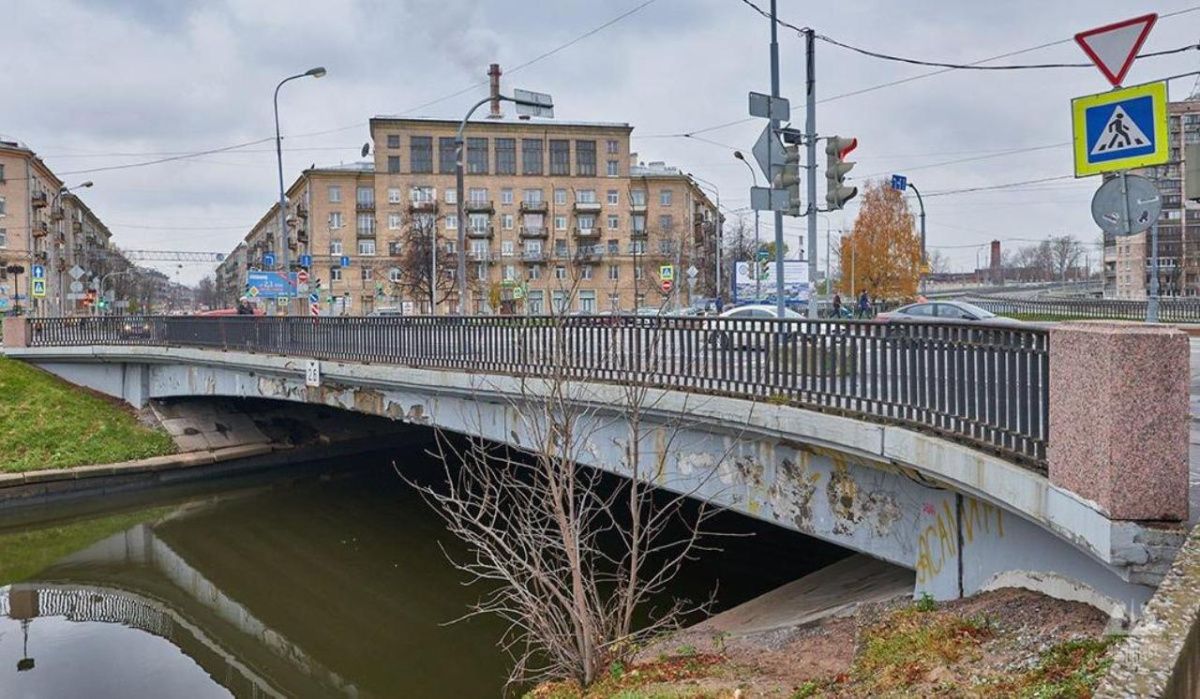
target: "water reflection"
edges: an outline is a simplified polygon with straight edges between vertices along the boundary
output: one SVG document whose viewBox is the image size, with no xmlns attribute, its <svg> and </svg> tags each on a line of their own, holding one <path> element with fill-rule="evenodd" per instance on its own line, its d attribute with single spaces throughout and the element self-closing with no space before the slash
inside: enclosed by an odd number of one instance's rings
<svg viewBox="0 0 1200 699">
<path fill-rule="evenodd" d="M 489 617 L 451 625 L 479 596 L 478 590 L 461 586 L 461 575 L 446 561 L 443 546 L 454 556 L 463 553 L 423 502 L 397 478 L 387 457 L 365 460 L 355 471 L 190 498 L 185 502 L 0 534 L 0 585 L 0 631 L 0 688 L 4 697 L 499 697 L 508 663 L 496 646 L 503 627 Z M 701 561 L 680 583 L 701 595 L 720 581 L 724 604 L 734 604 L 841 556 L 839 550 L 760 525 L 758 538 L 745 539 L 710 561 Z"/>
</svg>

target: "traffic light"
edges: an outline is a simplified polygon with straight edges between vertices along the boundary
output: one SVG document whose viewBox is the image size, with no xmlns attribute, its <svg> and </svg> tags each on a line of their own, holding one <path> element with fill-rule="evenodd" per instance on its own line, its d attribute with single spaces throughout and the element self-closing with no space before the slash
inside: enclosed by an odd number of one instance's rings
<svg viewBox="0 0 1200 699">
<path fill-rule="evenodd" d="M 791 216 L 799 216 L 801 204 L 800 191 L 800 154 L 798 145 L 784 145 L 785 160 L 783 169 L 773 183 L 774 189 L 787 189 L 788 193 L 789 208 L 785 213 Z"/>
<path fill-rule="evenodd" d="M 855 163 L 844 161 L 845 157 L 857 147 L 857 139 L 834 136 L 828 138 L 826 149 L 827 159 L 826 171 L 827 185 L 826 203 L 828 211 L 843 209 L 845 203 L 857 195 L 857 187 L 845 186 L 844 181 L 845 175 L 854 167 Z"/>
</svg>

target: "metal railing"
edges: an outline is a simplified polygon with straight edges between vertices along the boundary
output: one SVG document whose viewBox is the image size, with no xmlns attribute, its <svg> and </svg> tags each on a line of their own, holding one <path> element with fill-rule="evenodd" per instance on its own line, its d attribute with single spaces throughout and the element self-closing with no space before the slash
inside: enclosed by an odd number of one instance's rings
<svg viewBox="0 0 1200 699">
<path fill-rule="evenodd" d="M 1004 315 L 1024 315 L 1068 318 L 1122 320 L 1145 321 L 1147 302 L 1139 300 L 1095 299 L 1023 299 L 992 296 L 969 296 L 966 300 L 993 313 Z M 1159 321 L 1169 323 L 1200 323 L 1200 299 L 1185 299 L 1161 298 L 1159 306 Z"/>
<path fill-rule="evenodd" d="M 32 346 L 155 345 L 213 348 L 337 360 L 397 364 L 414 367 L 643 385 L 798 406 L 929 431 L 1008 456 L 1036 469 L 1045 468 L 1049 387 L 1048 330 L 1037 326 L 1015 327 L 943 323 L 886 324 L 867 321 L 829 321 L 613 315 L 609 316 L 301 318 L 236 316 L 211 318 L 167 317 L 46 318 L 29 320 Z"/>
</svg>

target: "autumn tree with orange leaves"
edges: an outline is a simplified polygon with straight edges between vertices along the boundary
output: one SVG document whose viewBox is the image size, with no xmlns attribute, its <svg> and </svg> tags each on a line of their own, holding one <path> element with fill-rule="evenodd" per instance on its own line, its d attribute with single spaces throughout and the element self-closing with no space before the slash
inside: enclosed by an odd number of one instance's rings
<svg viewBox="0 0 1200 699">
<path fill-rule="evenodd" d="M 916 294 L 921 268 L 920 239 L 914 228 L 914 219 L 902 194 L 878 181 L 871 181 L 866 184 L 861 206 L 851 234 L 842 237 L 839 252 L 839 262 L 842 272 L 838 287 L 843 294 L 867 292 L 872 298 L 895 299 L 911 297 Z"/>
</svg>

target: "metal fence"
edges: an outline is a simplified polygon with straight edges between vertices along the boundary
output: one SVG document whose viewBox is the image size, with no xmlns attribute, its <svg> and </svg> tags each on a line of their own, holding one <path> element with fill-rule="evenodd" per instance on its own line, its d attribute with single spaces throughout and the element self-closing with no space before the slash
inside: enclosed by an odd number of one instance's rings
<svg viewBox="0 0 1200 699">
<path fill-rule="evenodd" d="M 1045 463 L 1048 401 L 1048 333 L 1044 328 L 941 323 L 888 324 L 869 321 L 742 319 L 687 317 L 485 317 L 273 318 L 234 316 L 218 318 L 174 317 L 30 319 L 32 346 L 109 345 L 185 346 L 452 370 L 644 385 L 782 403 L 920 428 L 1003 453 L 1040 469 Z"/>
<path fill-rule="evenodd" d="M 1005 315 L 1024 315 L 1069 318 L 1143 321 L 1146 316 L 1147 301 L 1106 299 L 1032 299 L 1028 300 L 993 296 L 974 296 L 964 299 L 993 313 Z M 1190 300 L 1162 298 L 1159 307 L 1159 322 L 1178 323 L 1200 323 L 1200 300 Z"/>
</svg>

